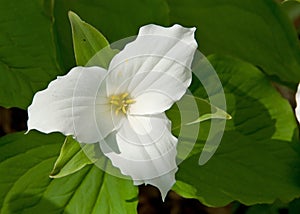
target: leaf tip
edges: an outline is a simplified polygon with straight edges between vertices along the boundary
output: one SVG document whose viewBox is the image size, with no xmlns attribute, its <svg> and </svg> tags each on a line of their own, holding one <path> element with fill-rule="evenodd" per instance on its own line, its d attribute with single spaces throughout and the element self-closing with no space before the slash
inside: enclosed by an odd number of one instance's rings
<svg viewBox="0 0 300 214">
<path fill-rule="evenodd" d="M 52 174 L 51 175 L 50 173 L 49 178 L 52 179 L 56 178 L 56 176 Z"/>
<path fill-rule="evenodd" d="M 82 21 L 81 20 L 79 16 L 74 12 L 72 11 L 68 11 L 68 16 L 71 23 L 76 21 L 80 21 L 78 20 Z"/>
<path fill-rule="evenodd" d="M 49 177 L 49 178 L 54 179 L 52 178 L 57 178 L 58 173 L 57 170 L 54 169 L 50 172 Z"/>
<path fill-rule="evenodd" d="M 69 12 L 68 10 L 68 16 L 69 18 L 75 16 L 76 16 L 78 15 L 74 12 L 70 10 Z"/>
</svg>

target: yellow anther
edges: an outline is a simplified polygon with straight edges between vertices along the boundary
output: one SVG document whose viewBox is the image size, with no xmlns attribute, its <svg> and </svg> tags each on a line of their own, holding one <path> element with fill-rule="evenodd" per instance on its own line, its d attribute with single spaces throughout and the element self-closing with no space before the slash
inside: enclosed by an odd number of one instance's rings
<svg viewBox="0 0 300 214">
<path fill-rule="evenodd" d="M 119 112 L 122 108 L 122 106 L 118 107 L 115 111 L 115 113 L 117 116 Z"/>
<path fill-rule="evenodd" d="M 110 103 L 115 105 L 118 106 L 121 104 L 119 102 L 115 100 L 111 100 Z"/>
<path fill-rule="evenodd" d="M 130 100 L 129 93 L 120 93 L 122 94 L 115 95 L 111 95 L 110 98 L 109 103 L 115 106 L 115 114 L 118 115 L 121 110 L 125 115 L 127 112 L 130 104 L 136 103 L 135 102 L 135 100 L 131 99 Z"/>
<path fill-rule="evenodd" d="M 122 111 L 125 115 L 127 112 L 126 107 L 128 106 L 123 105 L 122 107 Z"/>
<path fill-rule="evenodd" d="M 130 94 L 126 93 L 122 93 L 124 94 L 121 94 L 121 99 L 123 100 Z"/>
<path fill-rule="evenodd" d="M 132 104 L 136 102 L 136 101 L 132 99 L 125 100 L 125 103 L 128 104 Z"/>
</svg>

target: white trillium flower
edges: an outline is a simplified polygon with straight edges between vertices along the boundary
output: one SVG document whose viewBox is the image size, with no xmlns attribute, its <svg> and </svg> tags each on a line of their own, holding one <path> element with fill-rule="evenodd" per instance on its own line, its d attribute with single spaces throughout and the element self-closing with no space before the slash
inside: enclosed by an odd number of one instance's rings
<svg viewBox="0 0 300 214">
<path fill-rule="evenodd" d="M 299 83 L 298 87 L 295 98 L 296 98 L 296 101 L 297 105 L 295 111 L 296 116 L 299 123 L 300 123 L 300 85 Z"/>
<path fill-rule="evenodd" d="M 191 65 L 197 46 L 194 36 L 195 28 L 187 28 L 177 25 L 167 28 L 151 24 L 140 28 L 137 38 L 111 59 L 108 70 L 100 67 L 75 67 L 66 75 L 58 78 L 50 83 L 47 89 L 39 92 L 35 95 L 32 103 L 28 110 L 29 114 L 28 126 L 29 130 L 35 129 L 47 133 L 58 131 L 66 135 L 72 135 L 81 143 L 98 143 L 102 151 L 122 173 L 131 177 L 135 185 L 146 184 L 151 184 L 159 188 L 164 198 L 175 182 L 177 138 L 171 134 L 171 123 L 164 113 L 169 108 L 184 95 L 191 82 Z M 117 149 L 112 145 L 117 144 Z"/>
</svg>

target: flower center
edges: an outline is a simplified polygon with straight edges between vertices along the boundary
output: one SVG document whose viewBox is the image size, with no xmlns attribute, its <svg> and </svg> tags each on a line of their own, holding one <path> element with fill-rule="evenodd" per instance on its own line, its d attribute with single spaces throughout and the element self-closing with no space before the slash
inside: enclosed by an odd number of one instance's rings
<svg viewBox="0 0 300 214">
<path fill-rule="evenodd" d="M 128 93 L 120 93 L 122 94 L 115 95 L 111 95 L 110 98 L 110 104 L 112 104 L 115 108 L 115 114 L 118 115 L 120 111 L 126 114 L 128 109 L 129 105 L 135 103 L 135 100 L 131 99 Z"/>
</svg>

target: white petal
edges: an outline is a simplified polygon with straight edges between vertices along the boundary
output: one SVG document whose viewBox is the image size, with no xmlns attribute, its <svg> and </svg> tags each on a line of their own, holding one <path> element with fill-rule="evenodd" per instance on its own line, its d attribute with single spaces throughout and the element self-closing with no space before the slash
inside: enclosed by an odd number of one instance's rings
<svg viewBox="0 0 300 214">
<path fill-rule="evenodd" d="M 132 105 L 131 114 L 154 114 L 163 112 L 171 106 L 176 101 L 180 99 L 187 89 L 191 82 L 191 65 L 197 44 L 194 38 L 195 28 L 184 28 L 178 25 L 167 28 L 154 25 L 148 25 L 141 28 L 138 36 L 136 40 L 126 45 L 126 47 L 112 59 L 109 68 L 109 75 L 107 80 L 108 94 L 129 92 L 131 97 L 139 101 Z M 143 94 L 148 97 L 151 92 L 151 98 L 153 102 L 146 108 L 133 107 L 135 105 L 141 105 L 140 100 L 144 100 Z"/>
<path fill-rule="evenodd" d="M 299 123 L 300 123 L 300 85 L 299 83 L 298 87 L 295 98 L 296 98 L 297 105 L 295 111 L 296 116 Z"/>
<path fill-rule="evenodd" d="M 178 169 L 178 168 L 175 169 L 163 175 L 153 179 L 149 180 L 145 180 L 144 183 L 146 184 L 150 184 L 154 186 L 158 187 L 161 193 L 162 198 L 163 202 L 168 192 L 172 187 L 175 183 L 176 182 L 175 175 L 175 174 Z"/>
<path fill-rule="evenodd" d="M 106 129 L 100 133 L 98 125 L 96 121 L 104 114 L 102 113 L 108 109 L 105 108 L 106 102 L 106 91 L 103 92 L 103 96 L 98 92 L 99 86 L 107 73 L 106 70 L 99 67 L 91 67 L 87 68 L 81 67 L 75 67 L 66 75 L 58 78 L 50 83 L 47 89 L 39 92 L 35 95 L 32 103 L 28 110 L 29 115 L 28 126 L 28 130 L 35 129 L 47 133 L 58 131 L 66 135 L 74 135 L 79 142 L 90 143 L 96 142 L 103 137 L 101 134 L 111 132 L 113 128 L 112 122 L 102 124 Z M 95 110 L 95 103 L 98 104 Z M 99 103 L 103 104 L 99 107 Z"/>
<path fill-rule="evenodd" d="M 124 133 L 128 135 L 129 138 L 131 134 L 137 134 L 140 136 L 146 135 L 147 137 L 153 130 L 157 130 L 152 127 L 153 123 L 152 125 L 151 117 L 139 116 L 141 117 L 134 117 L 129 115 L 127 116 L 129 124 L 122 124 L 126 126 L 130 125 L 131 129 L 124 129 L 124 128 L 120 130 L 119 134 L 124 134 L 121 132 L 127 130 L 131 131 L 131 133 Z M 163 125 L 164 128 L 165 126 L 165 124 L 161 123 L 158 123 L 158 125 Z M 154 118 L 153 116 L 152 120 Z M 132 132 L 133 130 L 135 132 Z M 125 122 L 127 122 L 126 120 Z"/>
<path fill-rule="evenodd" d="M 168 133 L 171 135 L 170 131 L 171 123 L 167 118 L 164 113 L 158 115 L 136 116 L 132 116 L 128 115 L 126 120 L 124 120 L 121 127 L 118 131 L 117 136 L 117 141 L 119 139 L 126 142 L 131 143 L 135 148 L 135 145 L 142 146 L 152 145 L 157 141 L 159 141 L 162 137 Z M 144 160 L 146 154 L 137 154 L 133 153 L 133 159 L 138 160 Z M 161 153 L 157 153 L 155 157 L 153 153 L 151 158 L 155 158 L 161 155 Z M 163 144 L 161 146 L 171 146 L 173 145 Z M 124 147 L 129 148 L 132 145 L 128 145 L 129 147 Z M 125 145 L 120 145 L 121 148 Z M 157 150 L 154 151 L 159 152 Z"/>
<path fill-rule="evenodd" d="M 118 129 L 122 123 L 122 120 L 126 117 L 122 114 L 115 115 L 115 110 L 111 104 L 109 103 L 110 101 L 107 95 L 106 86 L 106 82 L 102 81 L 98 88 L 98 89 L 95 102 L 93 104 L 93 109 L 94 113 L 93 115 L 93 119 L 96 123 L 98 128 L 98 136 L 99 134 L 101 140 L 104 138 L 113 131 L 118 130 Z M 83 127 L 85 125 L 81 123 L 80 123 Z"/>
<path fill-rule="evenodd" d="M 191 28 L 185 28 L 177 24 L 176 24 L 171 27 L 164 27 L 153 24 L 149 24 L 140 28 L 138 36 L 151 35 L 157 35 L 171 37 L 176 37 L 176 38 L 181 40 L 187 44 L 191 45 L 192 46 L 196 46 L 197 48 L 197 44 L 195 40 L 194 39 L 194 33 L 196 29 L 195 27 Z"/>
<path fill-rule="evenodd" d="M 107 75 L 107 71 L 105 69 L 98 67 L 93 67 L 89 68 L 85 68 L 84 72 L 80 76 L 77 84 L 74 90 L 73 109 L 73 122 L 75 131 L 75 135 L 76 139 L 80 142 L 87 143 L 93 143 L 98 142 L 107 136 L 108 134 L 117 129 L 120 124 L 122 117 L 116 116 L 114 112 L 107 96 L 106 88 L 105 79 L 104 75 Z M 101 70 L 101 78 L 97 78 L 98 74 Z M 89 69 L 90 74 L 87 73 Z"/>
<path fill-rule="evenodd" d="M 113 165 L 119 168 L 124 175 L 129 175 L 134 181 L 137 184 L 145 183 L 157 186 L 161 191 L 163 196 L 165 196 L 175 182 L 175 172 L 177 171 L 176 160 L 177 150 L 176 152 L 177 139 L 171 134 L 169 121 L 164 114 L 149 117 L 147 116 L 143 117 L 139 116 L 132 117 L 128 120 L 124 120 L 122 126 L 116 135 L 119 153 L 113 152 L 113 148 L 108 153 L 109 142 L 101 142 L 100 147 L 107 157 L 111 160 Z"/>
<path fill-rule="evenodd" d="M 147 73 L 140 74 L 131 80 L 131 85 L 137 84 L 136 88 L 132 90 L 130 87 L 128 91 L 131 91 L 131 96 L 135 101 L 135 103 L 131 104 L 129 110 L 129 114 L 134 115 L 157 114 L 165 111 L 171 107 L 175 101 L 179 100 L 184 94 L 188 86 L 189 85 L 185 84 L 171 76 L 166 73 L 156 72 L 152 71 L 151 73 L 146 76 L 141 81 L 137 81 L 139 77 Z M 154 80 L 151 83 L 150 79 Z"/>
</svg>

